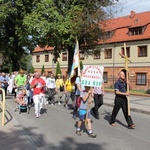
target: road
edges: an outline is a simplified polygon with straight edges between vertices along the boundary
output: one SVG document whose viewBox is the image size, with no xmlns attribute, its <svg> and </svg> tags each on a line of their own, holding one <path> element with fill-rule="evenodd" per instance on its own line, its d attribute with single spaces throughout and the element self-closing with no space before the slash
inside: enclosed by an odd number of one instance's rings
<svg viewBox="0 0 150 150">
<path fill-rule="evenodd" d="M 13 99 L 10 98 L 6 100 L 7 108 L 7 115 L 15 120 L 15 124 L 16 128 L 21 128 L 25 135 L 30 139 L 32 144 L 34 145 L 34 149 L 41 150 L 79 150 L 77 149 L 84 150 L 120 150 L 149 150 L 150 144 L 150 117 L 149 115 L 133 112 L 131 112 L 132 118 L 134 122 L 137 126 L 135 130 L 128 129 L 125 120 L 123 116 L 122 111 L 119 112 L 116 123 L 117 124 L 116 128 L 109 125 L 109 121 L 112 109 L 112 107 L 107 106 L 103 105 L 100 110 L 100 120 L 95 120 L 93 117 L 93 131 L 97 134 L 97 138 L 94 139 L 89 137 L 88 136 L 83 125 L 82 136 L 77 136 L 75 132 L 76 130 L 77 120 L 72 120 L 72 110 L 65 109 L 63 105 L 52 105 L 54 106 L 48 105 L 44 106 L 41 118 L 35 118 L 34 113 L 34 108 L 32 107 L 29 114 L 25 113 L 19 114 L 18 112 L 14 112 L 15 103 Z M 18 136 L 20 135 L 15 135 Z"/>
</svg>

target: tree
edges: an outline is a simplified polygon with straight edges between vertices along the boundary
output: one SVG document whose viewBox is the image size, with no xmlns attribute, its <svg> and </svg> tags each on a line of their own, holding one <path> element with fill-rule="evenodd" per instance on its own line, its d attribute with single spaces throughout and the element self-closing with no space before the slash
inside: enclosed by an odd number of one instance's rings
<svg viewBox="0 0 150 150">
<path fill-rule="evenodd" d="M 80 61 L 80 68 L 82 71 L 83 67 L 83 63 L 84 62 Z"/>
<path fill-rule="evenodd" d="M 42 67 L 41 74 L 45 73 L 45 69 L 44 64 Z"/>
<path fill-rule="evenodd" d="M 68 74 L 71 68 L 74 50 L 75 42 L 76 37 L 79 41 L 79 43 L 86 46 L 87 53 L 90 48 L 94 50 L 97 45 L 99 40 L 104 33 L 101 29 L 99 23 L 100 22 L 106 19 L 110 15 L 103 9 L 107 6 L 112 5 L 115 0 L 49 0 L 43 1 L 44 0 L 37 2 L 36 6 L 31 13 L 25 16 L 24 23 L 28 29 L 28 34 L 32 35 L 32 39 L 36 40 L 38 44 L 42 47 L 46 45 L 55 47 L 54 51 L 57 56 L 59 52 L 66 49 L 68 50 Z M 88 49 L 87 47 L 88 44 Z"/>
<path fill-rule="evenodd" d="M 30 73 L 34 73 L 34 68 L 31 64 L 30 71 Z"/>
<path fill-rule="evenodd" d="M 12 65 L 9 69 L 9 73 L 11 76 L 12 72 Z"/>
<path fill-rule="evenodd" d="M 57 62 L 56 71 L 56 76 L 59 74 L 61 74 L 60 64 L 61 63 Z"/>
<path fill-rule="evenodd" d="M 54 55 L 58 58 L 61 51 L 67 49 L 69 54 L 68 59 L 68 70 L 70 73 L 71 64 L 73 56 L 76 36 L 79 41 L 79 43 L 86 46 L 90 46 L 84 50 L 89 51 L 87 50 L 92 48 L 95 49 L 95 47 L 98 43 L 98 41 L 103 33 L 99 25 L 99 22 L 107 18 L 108 14 L 104 8 L 112 4 L 116 0 L 21 0 L 10 0 L 12 1 L 5 0 L 1 0 L 0 3 L 0 48 L 1 52 L 5 59 L 4 60 L 3 65 L 7 70 L 12 62 L 12 70 L 17 70 L 21 67 L 22 63 L 21 58 L 24 54 L 28 54 L 29 50 L 32 54 L 32 51 L 36 45 L 40 45 L 42 47 L 46 46 L 46 45 L 55 47 L 54 51 Z"/>
<path fill-rule="evenodd" d="M 22 68 L 22 63 L 27 63 L 22 61 L 22 58 L 25 53 L 27 55 L 29 51 L 33 49 L 34 45 L 30 39 L 27 31 L 25 26 L 23 22 L 25 15 L 26 15 L 32 11 L 33 7 L 37 1 L 38 0 L 25 0 L 27 1 L 13 0 L 10 1 L 6 0 L 1 0 L 0 3 L 0 48 L 1 52 L 4 57 L 3 62 L 3 69 L 9 70 L 9 66 L 12 65 L 12 71 L 19 70 L 19 68 Z M 27 69 L 25 68 L 24 68 L 25 70 Z"/>
</svg>

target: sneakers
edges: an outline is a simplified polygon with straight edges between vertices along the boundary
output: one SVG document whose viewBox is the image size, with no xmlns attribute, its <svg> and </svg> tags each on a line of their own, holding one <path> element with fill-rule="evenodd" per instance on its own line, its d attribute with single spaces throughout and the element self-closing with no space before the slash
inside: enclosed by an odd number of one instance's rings
<svg viewBox="0 0 150 150">
<path fill-rule="evenodd" d="M 50 103 L 47 101 L 46 100 L 45 105 L 48 105 Z"/>
<path fill-rule="evenodd" d="M 38 118 L 42 115 L 40 114 L 35 114 L 35 117 Z"/>
<path fill-rule="evenodd" d="M 68 105 L 66 104 L 63 106 L 67 109 L 69 109 Z"/>
<path fill-rule="evenodd" d="M 97 135 L 92 133 L 88 135 L 88 136 L 92 138 L 96 138 Z M 76 133 L 79 137 L 80 136 L 83 134 L 80 133 L 82 132 L 77 130 Z"/>
<path fill-rule="evenodd" d="M 76 133 L 79 137 L 80 136 L 82 135 L 80 131 L 77 130 Z"/>
<path fill-rule="evenodd" d="M 76 120 L 76 114 L 73 114 L 73 119 Z"/>
<path fill-rule="evenodd" d="M 39 118 L 39 114 L 35 114 L 35 117 L 38 118 Z"/>
<path fill-rule="evenodd" d="M 92 138 L 96 138 L 97 135 L 93 133 L 89 134 L 88 136 Z"/>
</svg>

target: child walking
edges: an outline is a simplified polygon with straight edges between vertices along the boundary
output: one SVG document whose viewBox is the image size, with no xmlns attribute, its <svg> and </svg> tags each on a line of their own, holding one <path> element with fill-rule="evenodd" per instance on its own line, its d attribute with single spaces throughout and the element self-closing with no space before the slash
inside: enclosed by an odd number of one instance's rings
<svg viewBox="0 0 150 150">
<path fill-rule="evenodd" d="M 88 108 L 92 101 L 91 100 L 92 89 L 90 87 L 86 86 L 84 91 L 80 93 L 81 103 L 79 107 L 79 118 L 78 125 L 76 130 L 76 134 L 80 136 L 83 134 L 81 134 L 81 130 L 80 128 L 83 122 L 85 121 L 85 126 L 87 123 L 88 136 L 94 138 L 96 138 L 97 135 L 93 133 L 92 129 L 91 118 L 90 109 L 88 109 Z"/>
</svg>

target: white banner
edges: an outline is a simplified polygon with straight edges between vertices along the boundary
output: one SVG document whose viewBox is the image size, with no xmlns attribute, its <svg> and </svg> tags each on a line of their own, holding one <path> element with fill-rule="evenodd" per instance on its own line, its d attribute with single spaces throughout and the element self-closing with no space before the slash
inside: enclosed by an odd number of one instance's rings
<svg viewBox="0 0 150 150">
<path fill-rule="evenodd" d="M 88 65 L 84 65 L 83 68 L 81 78 L 81 85 L 85 86 L 96 87 L 100 87 L 102 85 L 103 81 L 103 75 L 104 67 L 100 66 Z"/>
</svg>

